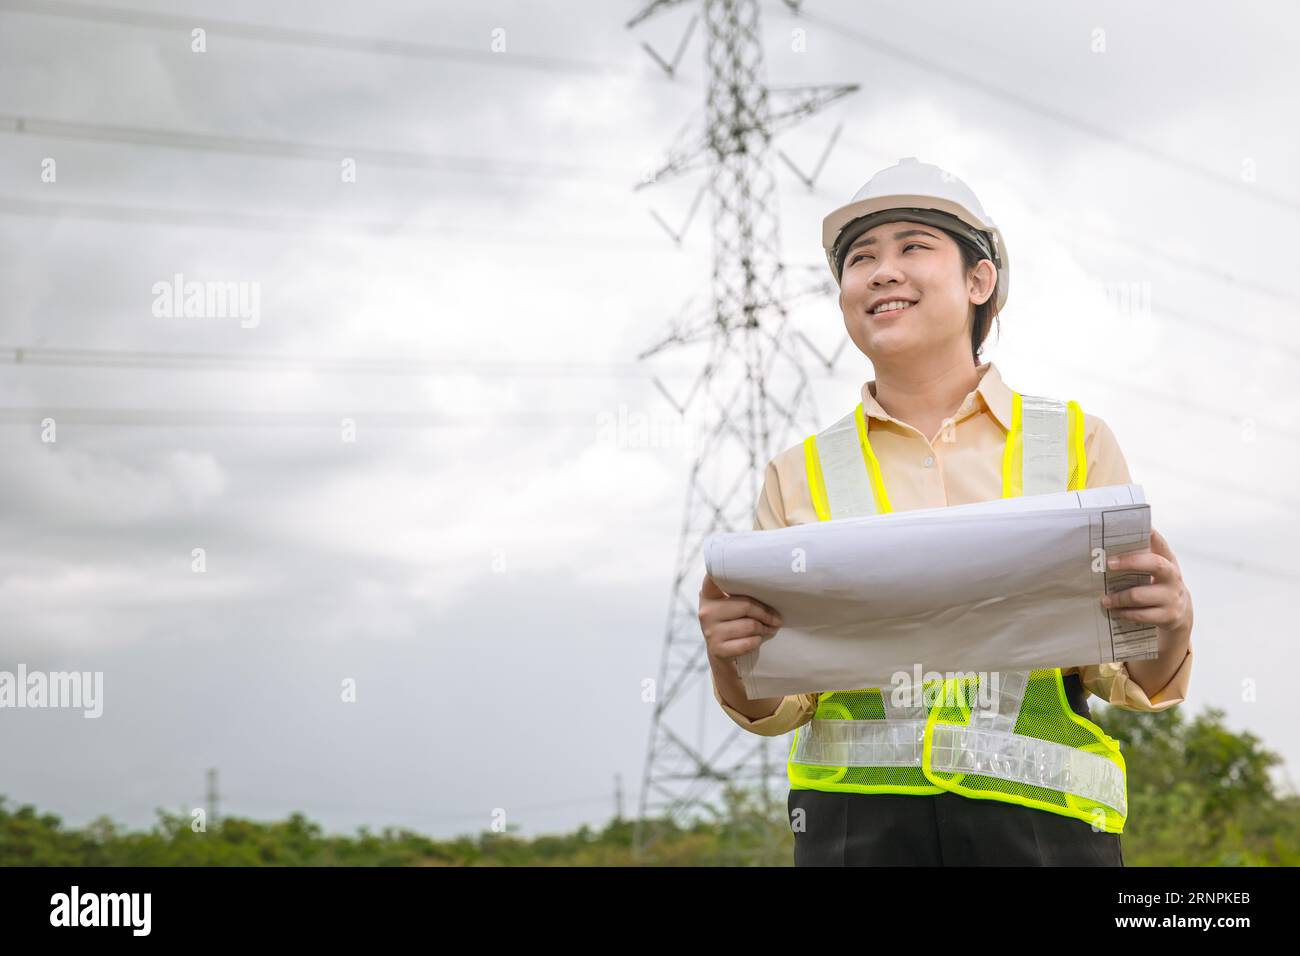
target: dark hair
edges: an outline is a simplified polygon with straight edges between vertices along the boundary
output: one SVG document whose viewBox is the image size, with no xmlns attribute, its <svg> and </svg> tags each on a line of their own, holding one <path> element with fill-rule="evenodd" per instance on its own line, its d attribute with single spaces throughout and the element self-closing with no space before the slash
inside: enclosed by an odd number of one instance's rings
<svg viewBox="0 0 1300 956">
<path fill-rule="evenodd" d="M 992 293 L 985 302 L 975 307 L 975 313 L 971 333 L 972 354 L 976 365 L 980 364 L 980 351 L 997 316 L 994 312 L 1001 278 L 1000 273 Z M 963 277 L 981 261 L 987 257 L 972 244 L 952 232 L 947 234 L 955 240 L 961 252 L 963 267 Z M 1000 321 L 997 322 L 1000 336 Z"/>
</svg>

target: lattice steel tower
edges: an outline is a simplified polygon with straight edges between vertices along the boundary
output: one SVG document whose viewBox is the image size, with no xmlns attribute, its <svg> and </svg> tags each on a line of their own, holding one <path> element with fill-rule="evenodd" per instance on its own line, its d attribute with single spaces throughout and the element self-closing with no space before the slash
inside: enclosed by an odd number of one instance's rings
<svg viewBox="0 0 1300 956">
<path fill-rule="evenodd" d="M 704 571 L 702 544 L 716 531 L 750 530 L 764 465 L 774 455 L 816 429 L 818 424 L 800 345 L 788 324 L 787 306 L 797 299 L 836 290 L 828 278 L 790 292 L 780 250 L 775 177 L 771 165 L 773 136 L 857 88 L 852 85 L 772 89 L 765 86 L 757 0 L 655 0 L 628 23 L 629 28 L 667 8 L 699 3 L 705 26 L 708 81 L 704 127 L 685 147 L 671 149 L 664 164 L 643 185 L 706 166 L 714 242 L 711 307 L 700 317 L 675 322 L 671 333 L 642 358 L 673 348 L 698 356 L 702 368 L 683 404 L 661 387 L 682 412 L 694 404 L 701 443 L 691 468 L 637 819 L 668 816 L 682 824 L 705 809 L 726 782 L 760 787 L 767 802 L 774 778 L 784 781 L 784 738 L 762 738 L 735 727 L 717 707 L 698 617 L 698 594 Z M 654 827 L 639 823 L 636 842 L 640 849 L 655 840 Z M 650 49 L 655 59 L 671 74 L 674 69 Z M 683 48 L 700 15 L 691 21 Z"/>
</svg>

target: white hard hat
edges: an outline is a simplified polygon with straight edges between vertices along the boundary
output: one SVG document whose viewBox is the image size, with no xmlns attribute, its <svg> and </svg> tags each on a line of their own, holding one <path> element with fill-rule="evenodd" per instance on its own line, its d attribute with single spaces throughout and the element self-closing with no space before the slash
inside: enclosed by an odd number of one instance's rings
<svg viewBox="0 0 1300 956">
<path fill-rule="evenodd" d="M 945 229 L 963 237 L 993 262 L 998 271 L 998 287 L 994 313 L 1002 312 L 1009 290 L 1009 262 L 1004 240 L 999 229 L 987 215 L 975 194 L 962 180 L 935 165 L 920 162 L 914 157 L 907 157 L 875 174 L 857 193 L 850 202 L 826 216 L 823 225 L 823 244 L 829 265 L 838 285 L 840 281 L 839 253 L 861 233 L 883 221 L 919 221 Z"/>
</svg>

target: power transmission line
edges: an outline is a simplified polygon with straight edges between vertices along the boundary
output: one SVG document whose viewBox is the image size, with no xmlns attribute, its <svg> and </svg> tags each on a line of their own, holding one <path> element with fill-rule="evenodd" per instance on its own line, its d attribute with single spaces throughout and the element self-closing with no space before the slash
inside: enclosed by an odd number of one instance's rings
<svg viewBox="0 0 1300 956">
<path fill-rule="evenodd" d="M 145 146 L 250 154 L 274 158 L 303 158 L 336 161 L 345 156 L 382 165 L 402 166 L 476 175 L 513 176 L 579 180 L 590 182 L 595 175 L 623 181 L 625 174 L 617 169 L 555 164 L 374 149 L 363 147 L 322 145 L 134 127 L 122 127 L 0 114 L 0 132 Z M 1116 235 L 1075 223 L 1068 229 L 1051 227 L 1056 234 L 1072 244 L 1080 232 L 1090 233 L 1106 242 L 1123 245 L 1197 275 L 1222 282 L 1238 289 L 1248 289 L 1291 304 L 1300 304 L 1300 297 L 1257 281 L 1235 275 L 1148 244 L 1138 245 Z M 143 217 L 153 221 L 165 215 L 194 216 L 195 212 L 164 213 L 159 210 L 136 214 L 129 207 L 94 204 L 94 210 L 69 213 L 74 217 L 138 221 Z M 391 231 L 394 225 L 372 221 L 355 224 L 359 229 Z M 16 214 L 40 214 L 27 206 L 8 210 Z M 1300 350 L 1282 348 L 1299 359 Z M 24 204 L 32 201 L 14 198 L 13 203 Z M 256 213 L 260 219 L 281 219 Z M 871 152 L 855 143 L 855 150 Z M 1042 210 L 1030 205 L 1031 210 L 1042 215 Z"/>
<path fill-rule="evenodd" d="M 157 370 L 227 369 L 251 371 L 307 371 L 329 373 L 373 375 L 433 375 L 476 374 L 484 377 L 601 378 L 651 378 L 651 372 L 638 363 L 559 360 L 521 361 L 440 360 L 405 357 L 371 357 L 367 358 L 259 353 L 150 351 L 136 350 L 0 346 L 0 362 L 27 367 L 125 368 Z M 662 377 L 685 376 L 692 374 L 684 367 L 663 367 L 653 373 Z"/>
<path fill-rule="evenodd" d="M 1128 149 L 1150 160 L 1164 164 L 1262 202 L 1273 202 L 1294 212 L 1300 212 L 1300 200 L 1216 172 L 1136 140 L 1126 137 L 1093 123 L 995 85 L 979 75 L 958 70 L 945 62 L 928 58 L 916 52 L 863 33 L 850 26 L 819 15 L 803 12 L 801 18 L 828 28 L 834 36 L 846 38 L 914 68 L 922 68 L 946 78 L 965 91 L 972 89 L 1001 100 L 1033 114 L 1094 137 Z"/>
<path fill-rule="evenodd" d="M 514 413 L 476 418 L 458 418 L 444 414 L 421 412 L 392 412 L 364 409 L 310 412 L 227 409 L 102 408 L 38 406 L 0 406 L 0 425 L 38 425 L 47 418 L 60 425 L 199 427 L 257 427 L 318 428 L 338 431 L 344 419 L 352 420 L 359 431 L 371 428 L 390 429 L 470 429 L 486 431 L 504 428 L 596 428 L 595 415 L 591 411 L 577 412 L 564 416 L 548 416 Z"/>
<path fill-rule="evenodd" d="M 0 0 L 0 10 L 132 27 L 182 31 L 188 35 L 194 28 L 202 28 L 209 34 L 316 49 L 391 56 L 427 61 L 442 61 L 603 77 L 632 74 L 631 70 L 621 64 L 578 60 L 574 58 L 524 53 L 504 53 L 377 37 L 362 37 L 324 31 L 298 29 L 228 20 L 201 14 L 181 15 L 55 0 Z"/>
<path fill-rule="evenodd" d="M 1300 571 L 1273 565 L 1266 565 L 1208 552 L 1193 548 L 1188 548 L 1180 544 L 1178 550 L 1178 554 L 1191 556 L 1197 559 L 1221 565 L 1245 573 L 1258 574 L 1289 581 L 1300 581 Z"/>
<path fill-rule="evenodd" d="M 1054 216 L 1034 202 L 1024 199 L 1024 207 L 1036 215 L 1061 239 L 1070 246 L 1077 246 L 1078 235 L 1090 235 L 1103 242 L 1123 246 L 1137 253 L 1194 275 L 1198 278 L 1221 282 L 1236 291 L 1252 291 L 1290 305 L 1300 306 L 1300 297 L 1290 291 L 1220 269 L 1202 259 L 1192 259 L 1181 254 L 1147 242 L 1139 244 L 1116 234 L 1073 220 L 1068 228 L 1054 224 Z M 875 157 L 888 163 L 895 161 L 890 155 L 874 149 L 851 137 L 843 137 L 845 143 L 853 148 L 856 153 Z M 979 175 L 983 181 L 997 182 L 1023 196 L 1020 186 L 986 170 L 980 170 Z"/>
<path fill-rule="evenodd" d="M 512 414 L 485 418 L 459 418 L 431 413 L 366 410 L 315 411 L 311 412 L 223 409 L 166 409 L 13 406 L 0 408 L 0 425 L 38 425 L 48 418 L 59 424 L 76 425 L 144 427 L 260 427 L 339 430 L 344 419 L 355 421 L 357 429 L 461 429 L 488 430 L 502 427 L 595 429 L 597 425 L 591 412 L 549 417 Z M 1259 488 L 1210 478 L 1200 471 L 1188 471 L 1172 467 L 1165 461 L 1146 463 L 1139 459 L 1133 462 L 1135 467 L 1167 472 L 1182 481 L 1256 500 L 1264 500 L 1292 514 L 1297 506 L 1297 500 Z"/>
<path fill-rule="evenodd" d="M 663 244 L 652 239 L 604 235 L 579 236 L 550 233 L 533 235 L 511 232 L 397 221 L 355 220 L 333 217 L 318 217 L 211 210 L 177 209 L 80 201 L 34 200 L 0 196 L 0 214 L 186 227 L 230 229 L 254 232 L 363 235 L 372 237 L 482 243 L 486 245 L 513 244 L 577 246 L 585 249 L 613 246 L 624 246 L 657 251 L 665 255 L 680 255 L 678 250 L 663 248 Z"/>
<path fill-rule="evenodd" d="M 0 132 L 22 135 L 116 144 L 250 155 L 274 158 L 320 159 L 336 162 L 345 157 L 379 165 L 425 169 L 464 174 L 569 179 L 588 182 L 597 177 L 604 177 L 623 185 L 629 176 L 625 170 L 568 164 L 394 150 L 354 145 L 317 144 L 145 127 L 121 126 L 0 113 Z"/>
<path fill-rule="evenodd" d="M 1238 415 L 1224 409 L 1198 402 L 1187 396 L 1167 393 L 1136 383 L 1132 379 L 1105 375 L 1091 368 L 1084 368 L 1065 363 L 1052 356 L 1038 356 L 1035 360 L 1067 370 L 1086 380 L 1091 380 L 1121 390 L 1139 394 L 1156 401 L 1176 406 L 1183 411 L 1195 411 L 1214 417 L 1224 419 L 1239 427 L 1248 419 L 1255 420 L 1253 415 Z M 1267 431 L 1294 442 L 1300 442 L 1300 433 L 1267 421 L 1257 421 L 1257 429 Z"/>
<path fill-rule="evenodd" d="M 258 154 L 337 159 L 339 155 L 362 156 L 371 162 L 441 169 L 460 172 L 498 172 L 485 169 L 483 159 L 352 147 L 338 147 L 152 129 L 121 127 L 0 115 L 0 128 L 8 127 L 12 131 L 104 141 Z M 188 17 L 71 3 L 22 0 L 0 0 L 0 9 L 83 18 L 132 25 L 154 25 L 190 29 L 198 21 Z M 1142 151 L 1228 184 L 1258 193 L 1259 189 L 1136 144 L 1100 128 L 980 81 L 978 85 L 986 92 L 1001 97 L 1021 107 L 1047 111 L 1049 116 L 1093 134 Z M 580 178 L 594 174 L 617 176 L 617 171 L 497 160 L 508 164 L 501 174 Z M 802 18 L 834 27 L 858 42 L 881 47 L 900 58 L 925 62 L 901 49 L 842 27 L 823 17 L 803 12 Z M 350 42 L 352 38 L 220 21 L 208 21 L 239 29 L 271 31 L 278 37 L 328 38 L 332 41 Z M 1285 292 L 1226 273 L 1216 273 L 1221 280 L 1297 304 L 1299 300 Z M 1205 276 L 1207 267 L 1155 249 L 1153 254 Z M 950 78 L 965 83 L 976 81 L 973 76 L 927 63 Z M 498 61 L 501 55 L 479 51 L 461 51 Z M 1277 201 L 1300 209 L 1300 203 L 1276 196 Z M 1123 243 L 1123 238 L 1104 234 L 1105 241 Z M 358 43 L 395 43 L 358 38 Z M 1151 247 L 1143 246 L 1142 252 L 1153 255 Z M 368 228 L 386 228 L 381 224 L 367 224 Z"/>
<path fill-rule="evenodd" d="M 457 362 L 383 358 L 355 359 L 287 355 L 0 347 L 0 361 L 35 367 L 61 366 L 166 370 L 189 369 L 235 369 L 251 371 L 306 370 L 350 374 L 415 375 L 469 373 L 502 377 L 588 377 L 649 378 L 649 373 L 639 366 L 626 363 L 569 362 Z M 488 428 L 498 419 L 455 419 L 419 413 L 363 412 L 278 412 L 259 410 L 116 409 L 13 407 L 0 409 L 0 424 L 33 424 L 47 417 L 70 424 L 114 426 L 338 428 L 342 418 L 352 418 L 362 427 L 401 428 Z M 1049 359 L 1048 363 L 1113 387 L 1241 425 L 1244 420 L 1227 411 L 1117 378 Z M 1285 509 L 1295 508 L 1295 500 L 1261 490 L 1208 478 L 1200 471 L 1180 471 L 1162 461 L 1154 466 L 1186 481 L 1249 498 L 1257 496 Z M 576 415 L 555 419 L 526 419 L 527 427 L 593 427 L 590 416 Z M 1260 421 L 1257 430 L 1271 432 L 1300 444 L 1300 434 Z M 827 374 L 826 379 L 858 382 L 857 376 Z M 689 375 L 684 368 L 675 370 L 677 375 Z M 517 415 L 505 419 L 520 425 Z M 670 370 L 656 373 L 667 377 L 674 373 Z"/>
<path fill-rule="evenodd" d="M 239 370 L 253 372 L 294 371 L 370 375 L 440 375 L 472 374 L 484 377 L 515 378 L 602 378 L 635 379 L 691 377 L 694 373 L 685 366 L 660 366 L 652 372 L 640 363 L 561 360 L 522 361 L 438 360 L 415 357 L 349 357 L 262 353 L 194 352 L 11 346 L 0 345 L 0 362 L 26 367 L 126 368 L 152 370 Z M 1128 378 L 1118 377 L 1062 362 L 1049 356 L 1043 361 L 1100 384 L 1141 395 L 1149 399 L 1224 420 L 1237 426 L 1256 416 L 1242 416 L 1228 410 L 1141 385 Z M 1256 420 L 1257 429 L 1300 444 L 1300 433 L 1268 421 Z M 861 375 L 822 369 L 808 374 L 814 379 L 860 383 Z"/>
<path fill-rule="evenodd" d="M 1300 348 L 1269 338 L 1244 332 L 1236 325 L 1231 325 L 1197 316 L 1182 310 L 1161 306 L 1150 313 L 1157 318 L 1166 315 L 1178 321 L 1180 327 L 1191 326 L 1202 332 L 1222 338 L 1238 345 L 1253 345 L 1262 350 L 1279 354 L 1292 361 L 1300 361 Z"/>
<path fill-rule="evenodd" d="M 1289 304 L 1300 305 L 1300 298 L 1278 288 L 1211 267 L 1147 243 L 1138 245 L 1113 234 L 1075 222 L 1069 228 L 1050 226 L 1051 230 L 1068 244 L 1074 245 L 1080 232 L 1091 234 L 1106 242 L 1119 244 L 1188 272 L 1194 273 L 1198 278 L 1218 281 L 1233 287 L 1234 291 L 1250 290 Z M 1275 339 L 1244 332 L 1239 325 L 1225 326 L 1222 322 L 1193 315 L 1185 310 L 1163 306 L 1148 313 L 1158 320 L 1168 316 L 1178 320 L 1180 329 L 1188 325 L 1238 344 L 1253 344 L 1294 361 L 1300 361 L 1300 348 Z M 886 160 L 886 154 L 872 149 L 849 137 L 845 137 L 845 142 L 861 153 Z M 1026 207 L 1049 224 L 1052 218 L 1042 208 L 1031 202 L 1025 202 Z M 984 178 L 1010 186 L 1014 186 L 996 175 L 982 174 Z M 808 268 L 815 268 L 821 264 L 808 264 Z M 1297 438 L 1292 433 L 1286 433 L 1289 438 Z"/>
<path fill-rule="evenodd" d="M 1296 499 L 1274 494 L 1257 486 L 1248 486 L 1204 476 L 1202 472 L 1171 467 L 1167 460 L 1149 461 L 1139 458 L 1132 461 L 1135 470 L 1163 471 L 1183 481 L 1224 492 L 1231 493 L 1250 500 L 1265 500 L 1291 514 L 1295 513 L 1300 504 Z"/>
<path fill-rule="evenodd" d="M 1125 246 L 1141 254 L 1194 274 L 1199 278 L 1214 280 L 1230 286 L 1236 291 L 1246 289 L 1292 305 L 1300 305 L 1300 297 L 1281 289 L 1210 266 L 1200 260 L 1194 260 L 1149 244 L 1137 244 L 1121 237 L 1092 228 L 1077 228 L 1072 224 L 1069 229 L 1061 226 L 1052 226 L 1052 231 L 1070 244 L 1074 244 L 1079 233 L 1090 234 L 1106 242 Z"/>
<path fill-rule="evenodd" d="M 528 176 L 589 181 L 594 175 L 622 179 L 626 177 L 618 169 L 529 162 L 374 149 L 365 147 L 310 144 L 149 128 L 114 126 L 0 114 L 0 132 L 77 139 L 89 141 L 238 153 L 279 158 L 302 158 L 336 160 L 345 155 L 378 164 L 432 169 L 469 174 Z M 1214 279 L 1240 289 L 1245 288 L 1291 304 L 1300 304 L 1300 299 L 1285 291 L 1223 271 L 1148 244 L 1139 246 L 1119 236 L 1075 223 L 1068 229 L 1052 227 L 1060 237 L 1072 243 L 1080 232 L 1091 233 L 1106 242 L 1124 245 L 1202 277 Z M 385 228 L 384 223 L 363 223 L 363 229 Z M 865 153 L 873 152 L 855 141 L 854 148 Z M 1300 358 L 1300 351 L 1281 347 L 1291 355 Z M 1030 204 L 1031 210 L 1043 216 L 1043 211 Z"/>
</svg>

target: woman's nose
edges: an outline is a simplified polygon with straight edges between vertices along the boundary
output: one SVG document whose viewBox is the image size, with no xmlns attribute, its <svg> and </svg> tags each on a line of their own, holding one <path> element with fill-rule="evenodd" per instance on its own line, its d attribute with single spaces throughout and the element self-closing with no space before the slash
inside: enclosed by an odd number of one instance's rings
<svg viewBox="0 0 1300 956">
<path fill-rule="evenodd" d="M 878 264 L 870 279 L 870 283 L 873 287 L 882 285 L 891 281 L 899 281 L 902 277 L 901 270 L 891 260 L 881 260 Z"/>
</svg>

